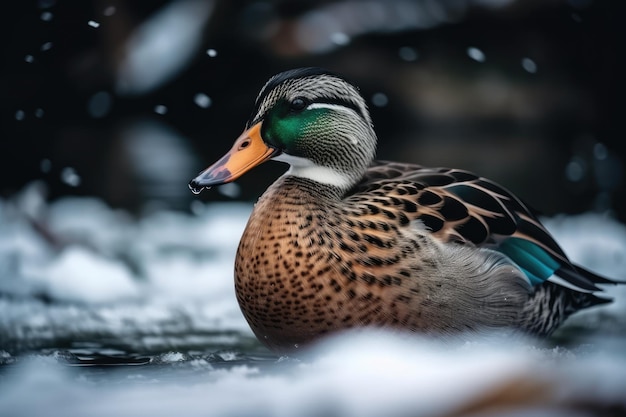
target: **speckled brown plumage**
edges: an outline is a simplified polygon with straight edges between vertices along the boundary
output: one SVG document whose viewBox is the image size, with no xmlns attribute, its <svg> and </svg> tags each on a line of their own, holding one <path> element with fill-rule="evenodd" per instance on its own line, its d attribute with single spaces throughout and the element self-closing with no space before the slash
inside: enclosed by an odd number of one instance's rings
<svg viewBox="0 0 626 417">
<path fill-rule="evenodd" d="M 453 252 L 438 246 L 428 231 L 415 221 L 422 213 L 416 203 L 421 191 L 418 184 L 402 180 L 372 182 L 362 191 L 344 198 L 307 180 L 287 176 L 273 185 L 257 203 L 238 249 L 235 269 L 236 291 L 241 308 L 257 337 L 270 347 L 279 350 L 306 343 L 328 332 L 358 326 L 389 326 L 425 332 L 454 332 L 474 329 L 503 327 L 520 320 L 519 312 L 529 293 L 528 284 L 493 252 L 487 252 L 476 258 L 461 255 L 464 249 L 460 244 Z M 482 284 L 484 269 L 500 268 L 510 284 L 505 292 L 495 293 Z M 459 284 L 456 277 L 459 258 L 468 263 L 462 267 L 468 276 L 464 286 Z M 467 314 L 467 309 L 481 308 L 479 313 Z M 482 305 L 474 305 L 476 299 L 484 298 Z"/>
<path fill-rule="evenodd" d="M 193 192 L 234 180 L 267 159 L 289 163 L 291 168 L 266 191 L 256 205 L 240 242 L 235 263 L 235 289 L 242 311 L 257 337 L 271 349 L 284 352 L 308 343 L 328 333 L 357 326 L 392 327 L 432 334 L 452 334 L 464 331 L 512 329 L 536 335 L 548 335 L 575 311 L 608 301 L 595 295 L 599 284 L 616 283 L 572 264 L 531 210 L 508 190 L 487 179 L 459 169 L 427 168 L 411 164 L 374 161 L 377 140 L 366 105 L 358 90 L 344 79 L 322 69 L 308 68 L 284 72 L 271 78 L 261 90 L 246 128 L 227 154 L 189 183 Z"/>
</svg>

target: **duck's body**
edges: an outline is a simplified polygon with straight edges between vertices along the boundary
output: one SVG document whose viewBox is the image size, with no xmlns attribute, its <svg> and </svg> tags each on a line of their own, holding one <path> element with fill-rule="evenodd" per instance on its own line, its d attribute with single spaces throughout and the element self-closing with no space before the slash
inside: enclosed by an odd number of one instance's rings
<svg viewBox="0 0 626 417">
<path fill-rule="evenodd" d="M 381 193 L 376 197 L 385 208 L 368 202 L 372 194 L 357 194 L 341 200 L 313 182 L 293 177 L 284 177 L 271 187 L 257 203 L 242 238 L 237 255 L 235 270 L 237 298 L 244 314 L 258 338 L 273 349 L 302 345 L 328 332 L 356 326 L 392 326 L 418 331 L 454 332 L 466 330 L 521 325 L 521 312 L 530 292 L 528 281 L 500 255 L 492 251 L 482 251 L 460 245 L 442 245 L 420 224 L 412 221 L 417 213 L 404 213 L 404 204 L 412 200 Z"/>
<path fill-rule="evenodd" d="M 285 351 L 312 341 L 327 333 L 357 326 L 387 326 L 428 333 L 444 334 L 509 328 L 539 335 L 548 335 L 572 312 L 607 300 L 594 296 L 598 283 L 612 282 L 573 266 L 543 226 L 522 202 L 497 184 L 462 170 L 424 168 L 416 165 L 372 161 L 376 140 L 364 102 L 353 87 L 336 75 L 312 68 L 280 74 L 268 82 L 260 94 L 250 123 L 229 154 L 190 183 L 196 189 L 230 181 L 270 157 L 290 163 L 292 168 L 266 191 L 256 205 L 241 240 L 235 264 L 236 293 L 241 309 L 257 337 L 271 349 Z"/>
</svg>

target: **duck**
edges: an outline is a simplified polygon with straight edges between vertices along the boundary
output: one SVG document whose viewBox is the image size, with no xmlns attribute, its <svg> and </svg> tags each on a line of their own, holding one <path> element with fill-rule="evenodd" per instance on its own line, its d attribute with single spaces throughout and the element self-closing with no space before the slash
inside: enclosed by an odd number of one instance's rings
<svg viewBox="0 0 626 417">
<path fill-rule="evenodd" d="M 549 337 L 573 312 L 612 301 L 602 295 L 602 285 L 619 283 L 573 264 L 530 207 L 498 183 L 462 169 L 425 167 L 418 164 L 376 160 L 377 137 L 368 108 L 358 88 L 339 74 L 322 68 L 296 68 L 272 76 L 260 90 L 243 133 L 236 139 L 230 151 L 190 181 L 189 186 L 194 193 L 235 180 L 258 165 L 270 160 L 286 163 L 290 166 L 257 200 L 237 248 L 234 269 L 235 292 L 241 311 L 259 341 L 275 352 L 289 352 L 317 341 L 322 337 L 355 328 L 373 327 L 443 336 L 483 332 L 512 331 L 538 337 Z"/>
</svg>

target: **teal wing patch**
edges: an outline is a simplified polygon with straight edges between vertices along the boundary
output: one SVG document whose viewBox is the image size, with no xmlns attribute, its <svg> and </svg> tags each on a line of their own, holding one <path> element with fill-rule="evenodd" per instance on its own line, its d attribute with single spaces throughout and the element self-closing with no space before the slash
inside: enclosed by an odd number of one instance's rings
<svg viewBox="0 0 626 417">
<path fill-rule="evenodd" d="M 559 262 L 554 259 L 543 249 L 537 245 L 527 240 L 521 238 L 511 237 L 506 239 L 498 245 L 497 250 L 503 253 L 516 263 L 529 279 L 532 285 L 538 285 L 544 282 L 554 274 L 561 266 Z"/>
</svg>

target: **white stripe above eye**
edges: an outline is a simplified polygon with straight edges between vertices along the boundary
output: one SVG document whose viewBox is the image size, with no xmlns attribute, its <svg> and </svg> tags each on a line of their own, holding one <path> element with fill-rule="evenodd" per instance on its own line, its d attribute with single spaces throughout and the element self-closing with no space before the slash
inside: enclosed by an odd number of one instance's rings
<svg viewBox="0 0 626 417">
<path fill-rule="evenodd" d="M 324 103 L 316 102 L 311 104 L 305 109 L 309 110 L 316 109 L 327 109 L 346 112 L 360 117 L 358 113 L 352 108 L 336 104 Z M 354 145 L 358 144 L 358 141 L 356 137 L 351 137 L 350 140 Z"/>
<path fill-rule="evenodd" d="M 312 103 L 305 109 L 309 110 L 316 109 L 327 109 L 348 112 L 350 112 L 358 115 L 354 109 L 344 106 L 337 104 L 314 102 L 316 103 Z"/>
</svg>

